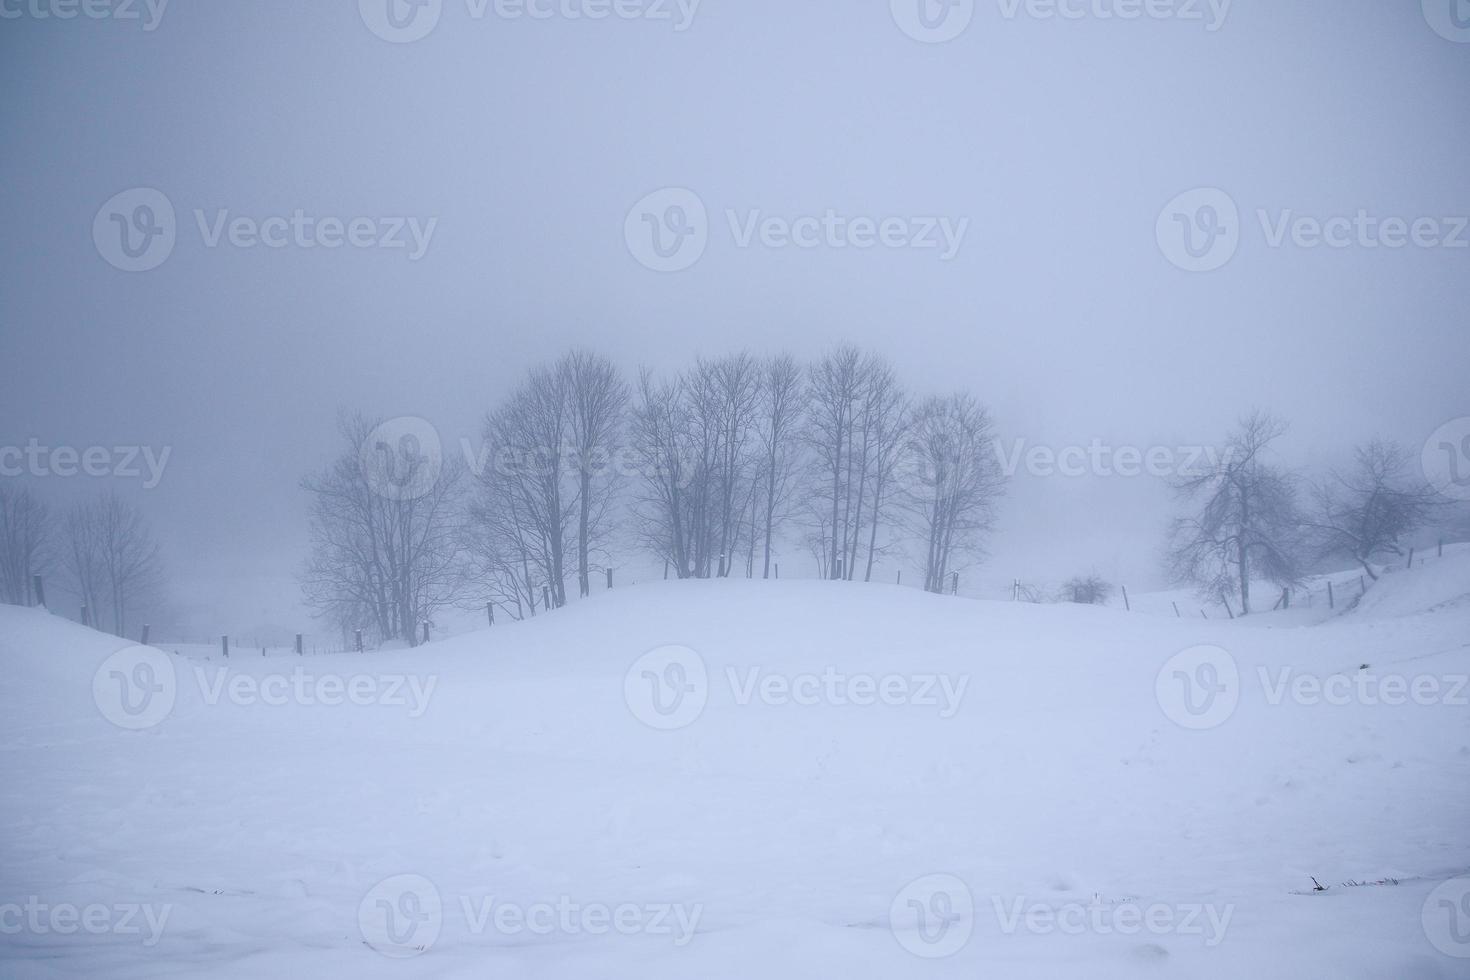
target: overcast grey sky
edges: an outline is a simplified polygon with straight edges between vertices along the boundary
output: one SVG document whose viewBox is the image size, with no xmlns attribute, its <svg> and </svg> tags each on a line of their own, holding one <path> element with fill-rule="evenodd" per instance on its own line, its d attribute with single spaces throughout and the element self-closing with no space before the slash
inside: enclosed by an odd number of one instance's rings
<svg viewBox="0 0 1470 980">
<path fill-rule="evenodd" d="M 627 367 L 681 368 L 697 354 L 786 349 L 806 359 L 846 340 L 886 353 L 915 391 L 972 390 L 992 408 L 1003 439 L 1034 445 L 1182 446 L 1217 441 L 1241 412 L 1259 404 L 1293 422 L 1285 453 L 1302 466 L 1332 462 L 1373 434 L 1418 446 L 1443 422 L 1468 414 L 1470 233 L 1445 220 L 1470 213 L 1470 32 L 1452 19 L 1458 0 L 1152 1 L 1136 20 L 1107 15 L 1145 7 L 1127 0 L 1076 0 L 1055 6 L 984 0 L 947 10 L 955 38 L 933 44 L 904 2 L 664 1 L 619 0 L 630 17 L 586 18 L 598 0 L 557 0 L 546 18 L 454 0 L 417 12 L 438 21 L 419 41 L 385 40 L 387 0 L 207 2 L 92 8 L 116 16 L 55 19 L 55 0 L 0 0 L 2 236 L 0 444 L 169 446 L 162 482 L 109 480 L 141 502 L 163 539 L 181 604 L 201 623 L 301 622 L 295 573 L 305 554 L 305 501 L 297 482 L 334 453 L 337 407 L 427 418 L 454 445 L 527 368 L 575 344 L 601 349 Z M 1141 588 L 1160 585 L 1157 557 L 1169 497 L 1157 478 L 1022 476 L 1012 485 L 984 579 L 1057 578 L 1094 565 Z M 751 218 L 848 218 L 967 221 L 958 249 L 740 245 Z M 424 249 L 360 247 L 262 247 L 209 241 L 221 218 L 289 216 L 299 209 L 312 218 L 372 218 L 373 236 L 388 234 L 394 218 L 437 219 Z M 177 215 L 174 249 L 149 272 L 117 269 L 94 243 L 94 220 L 110 197 L 137 187 L 161 191 Z M 625 219 L 645 194 L 686 187 L 707 210 L 707 248 L 688 269 L 652 272 L 626 240 Z M 1158 228 L 1170 200 L 1198 188 L 1220 189 L 1240 214 L 1222 267 L 1201 273 Z M 1437 243 L 1385 247 L 1382 226 L 1357 221 L 1344 248 L 1271 238 L 1284 218 L 1358 216 L 1436 220 Z M 66 500 L 100 481 L 49 479 L 47 493 Z M 1203 219 L 1198 196 L 1178 213 Z"/>
</svg>

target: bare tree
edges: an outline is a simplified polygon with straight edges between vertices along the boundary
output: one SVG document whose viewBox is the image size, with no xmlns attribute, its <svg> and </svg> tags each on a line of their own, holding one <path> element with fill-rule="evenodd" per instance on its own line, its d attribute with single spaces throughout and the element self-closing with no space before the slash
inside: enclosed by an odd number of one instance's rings
<svg viewBox="0 0 1470 980">
<path fill-rule="evenodd" d="M 573 463 L 578 483 L 577 495 L 578 513 L 577 548 L 579 595 L 590 595 L 590 556 L 603 534 L 617 490 L 618 472 L 611 460 L 622 425 L 628 398 L 628 390 L 616 367 L 603 356 L 583 351 L 572 351 L 559 362 L 558 373 L 563 375 L 562 385 L 570 402 L 568 433 L 574 457 Z"/>
<path fill-rule="evenodd" d="M 1288 472 L 1268 462 L 1269 447 L 1286 431 L 1286 424 L 1258 410 L 1241 420 L 1237 431 L 1228 439 L 1224 452 L 1203 471 L 1176 480 L 1175 490 L 1183 501 L 1203 501 L 1198 514 L 1176 520 L 1170 530 L 1169 561 L 1176 580 L 1195 583 L 1206 596 L 1221 600 L 1232 594 L 1239 594 L 1243 614 L 1250 614 L 1250 577 L 1257 573 L 1283 588 L 1298 583 L 1302 576 L 1302 519 L 1298 508 L 1296 479 Z"/>
<path fill-rule="evenodd" d="M 1347 556 L 1361 566 L 1370 578 L 1378 579 L 1371 562 L 1379 556 L 1404 554 L 1399 542 L 1434 521 L 1443 504 L 1430 484 L 1411 475 L 1416 458 L 1396 444 L 1374 440 L 1355 449 L 1355 465 L 1348 473 L 1333 472 L 1328 479 L 1313 488 L 1314 512 L 1310 525 L 1317 539 L 1319 558 Z"/>
<path fill-rule="evenodd" d="M 863 408 L 860 500 L 867 499 L 868 538 L 864 581 L 870 581 L 876 559 L 880 553 L 879 534 L 889 516 L 892 482 L 901 457 L 908 426 L 908 400 L 891 368 L 882 360 L 873 357 L 868 364 Z M 857 539 L 861 527 L 855 526 L 853 532 L 852 562 L 848 577 L 854 577 L 857 561 Z"/>
<path fill-rule="evenodd" d="M 927 399 L 916 408 L 905 444 L 907 472 L 905 503 L 911 528 L 925 549 L 925 590 L 942 594 L 948 577 L 964 559 L 982 554 L 985 536 L 993 527 L 997 505 L 1004 492 L 1005 478 L 993 448 L 993 425 L 986 410 L 970 395 L 962 393 Z"/>
<path fill-rule="evenodd" d="M 311 496 L 310 514 L 311 554 L 302 577 L 306 601 L 343 628 L 365 628 L 380 638 L 417 642 L 418 626 L 465 596 L 459 507 L 465 464 L 457 457 L 442 458 L 436 450 L 408 438 L 391 438 L 380 423 L 346 413 L 338 419 L 344 451 L 323 474 L 303 480 L 302 486 Z"/>
<path fill-rule="evenodd" d="M 475 606 L 488 602 L 504 610 L 514 621 L 535 616 L 538 600 L 537 573 L 541 565 L 533 562 L 533 551 L 527 544 L 528 529 L 521 518 L 518 496 L 510 482 L 502 479 L 487 479 L 483 473 L 476 487 L 476 496 L 468 507 L 463 539 Z"/>
<path fill-rule="evenodd" d="M 763 550 L 763 578 L 770 578 L 774 534 L 781 527 L 798 469 L 799 460 L 797 439 L 801 423 L 802 372 L 791 355 L 783 354 L 768 359 L 761 366 L 761 403 L 758 429 L 762 459 L 760 477 L 765 491 L 761 514 Z"/>
<path fill-rule="evenodd" d="M 46 571 L 49 560 L 49 512 L 45 504 L 33 495 L 29 489 L 0 484 L 0 601 L 20 605 L 33 605 L 37 600 L 33 587 L 33 577 Z"/>
<path fill-rule="evenodd" d="M 718 529 L 718 574 L 728 576 L 734 563 L 733 558 L 741 543 L 743 535 L 754 529 L 746 527 L 747 504 L 756 484 L 754 468 L 759 464 L 751 446 L 756 436 L 756 419 L 761 399 L 761 373 L 759 364 L 750 354 L 742 352 L 710 362 L 701 361 L 695 370 L 702 387 L 708 385 L 712 398 L 702 404 L 713 410 L 715 442 L 713 449 L 715 494 L 713 520 Z"/>
<path fill-rule="evenodd" d="M 496 484 L 491 495 L 508 495 L 514 504 L 513 517 L 519 528 L 519 544 L 534 570 L 551 608 L 565 606 L 566 555 L 573 549 L 572 535 L 579 507 L 579 474 L 571 459 L 569 438 L 572 428 L 571 372 L 553 367 L 536 369 L 502 406 L 486 416 L 483 433 L 495 466 L 481 477 Z M 593 523 L 589 510 L 589 549 Z"/>
<path fill-rule="evenodd" d="M 158 544 L 139 510 L 112 492 L 75 506 L 68 512 L 64 526 L 65 542 L 62 558 L 70 589 L 87 608 L 89 623 L 98 629 L 109 618 L 114 635 L 124 636 L 129 611 L 156 599 L 163 583 L 163 571 Z"/>
<path fill-rule="evenodd" d="M 691 483 L 706 483 L 700 470 L 703 462 L 694 458 L 694 437 L 682 380 L 659 381 L 646 369 L 640 372 L 637 400 L 631 414 L 631 439 L 643 481 L 634 507 L 643 544 L 673 567 L 679 579 L 695 575 L 692 519 L 695 509 Z"/>
<path fill-rule="evenodd" d="M 1078 604 L 1104 605 L 1115 591 L 1113 584 L 1105 580 L 1096 571 L 1088 574 L 1076 576 L 1070 579 L 1061 587 L 1059 595 L 1060 601 Z"/>
<path fill-rule="evenodd" d="M 865 375 L 862 353 L 855 347 L 843 346 L 825 356 L 810 369 L 808 386 L 810 419 L 809 436 L 815 471 L 813 492 L 828 506 L 826 578 L 845 578 L 844 562 L 850 538 L 853 484 L 854 428 L 862 404 Z"/>
</svg>

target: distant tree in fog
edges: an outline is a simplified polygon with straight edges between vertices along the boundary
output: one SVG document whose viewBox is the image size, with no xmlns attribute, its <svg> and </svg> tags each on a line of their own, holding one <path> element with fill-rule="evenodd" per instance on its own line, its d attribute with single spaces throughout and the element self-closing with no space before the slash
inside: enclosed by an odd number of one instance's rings
<svg viewBox="0 0 1470 980">
<path fill-rule="evenodd" d="M 971 395 L 960 393 L 949 396 L 928 398 L 916 407 L 905 438 L 904 483 L 903 492 L 909 527 L 923 549 L 924 587 L 929 592 L 942 593 L 952 572 L 966 559 L 982 554 L 986 534 L 993 528 L 997 508 L 1005 487 L 1005 478 L 994 450 L 994 429 L 987 411 Z"/>
<path fill-rule="evenodd" d="M 757 416 L 760 408 L 762 375 L 758 361 L 747 353 L 741 352 L 709 361 L 701 359 L 695 367 L 694 383 L 703 394 L 698 403 L 701 410 L 711 412 L 713 425 L 701 425 L 701 431 L 713 434 L 714 444 L 709 449 L 709 456 L 714 462 L 712 505 L 710 516 L 713 533 L 716 574 L 729 576 L 734 565 L 734 556 L 746 541 L 753 540 L 749 504 L 756 489 L 759 454 L 754 450 L 757 443 Z"/>
<path fill-rule="evenodd" d="M 346 413 L 338 420 L 343 451 L 327 471 L 301 481 L 311 498 L 309 513 L 311 552 L 302 579 L 307 602 L 345 630 L 361 628 L 382 638 L 417 643 L 419 625 L 464 596 L 465 584 L 461 551 L 460 500 L 466 465 L 456 456 L 445 458 L 408 438 L 391 438 L 377 422 Z"/>
<path fill-rule="evenodd" d="M 808 396 L 809 436 L 814 468 L 813 495 L 824 502 L 828 512 L 824 520 L 827 536 L 824 575 L 829 578 L 845 578 L 844 560 L 850 540 L 854 471 L 853 456 L 854 430 L 863 399 L 865 376 L 862 352 L 849 344 L 832 351 L 809 369 Z"/>
<path fill-rule="evenodd" d="M 1182 500 L 1200 504 L 1197 513 L 1176 520 L 1170 530 L 1168 558 L 1175 579 L 1197 585 L 1203 594 L 1221 600 L 1238 593 L 1244 615 L 1251 612 L 1250 579 L 1257 574 L 1282 587 L 1297 584 L 1302 576 L 1304 544 L 1296 478 L 1268 460 L 1270 447 L 1286 430 L 1285 423 L 1259 410 L 1242 419 L 1228 440 L 1223 453 L 1204 471 L 1176 480 L 1175 491 Z"/>
<path fill-rule="evenodd" d="M 1443 509 L 1443 502 L 1429 484 L 1413 474 L 1418 459 L 1398 445 L 1375 440 L 1356 448 L 1354 467 L 1346 472 L 1333 472 L 1327 479 L 1313 488 L 1314 508 L 1309 524 L 1316 537 L 1319 558 L 1346 557 L 1359 564 L 1370 578 L 1378 577 L 1371 564 L 1375 558 L 1404 554 L 1399 542 L 1433 522 Z"/>
<path fill-rule="evenodd" d="M 496 521 L 514 520 L 519 532 L 512 539 L 501 536 L 502 545 L 514 544 L 520 553 L 512 561 L 529 569 L 535 587 L 544 588 L 546 603 L 555 609 L 566 605 L 567 558 L 578 551 L 573 539 L 580 507 L 580 465 L 569 450 L 573 430 L 572 373 L 565 365 L 535 368 L 504 403 L 487 415 L 482 430 L 491 465 L 479 476 L 483 488 L 477 500 L 488 509 L 482 514 Z M 589 511 L 588 533 L 591 546 L 594 513 Z M 603 436 L 588 432 L 589 441 Z"/>
<path fill-rule="evenodd" d="M 1106 603 L 1114 592 L 1114 586 L 1095 572 L 1084 575 L 1076 576 L 1064 583 L 1059 592 L 1060 601 L 1069 603 L 1101 605 Z"/>
<path fill-rule="evenodd" d="M 639 465 L 641 480 L 635 495 L 634 508 L 637 535 L 648 549 L 668 563 L 680 580 L 695 575 L 692 522 L 695 518 L 695 494 L 690 485 L 699 480 L 702 484 L 701 461 L 692 458 L 695 438 L 681 379 L 659 380 L 646 368 L 640 372 L 635 402 L 630 413 L 630 440 Z"/>
<path fill-rule="evenodd" d="M 124 636 L 129 612 L 158 599 L 165 579 L 158 545 L 139 509 L 111 492 L 70 508 L 64 521 L 61 560 L 69 588 L 88 609 L 90 623 L 98 629 L 109 627 L 115 635 Z"/>
<path fill-rule="evenodd" d="M 33 575 L 46 573 L 49 562 L 50 529 L 48 508 L 26 488 L 0 484 L 0 601 L 20 605 L 32 605 L 36 600 L 33 590 Z"/>
<path fill-rule="evenodd" d="M 892 485 L 901 457 L 909 423 L 908 399 L 890 366 L 880 358 L 870 355 L 865 366 L 866 375 L 860 420 L 858 509 L 854 521 L 847 576 L 850 580 L 855 577 L 859 558 L 859 539 L 863 534 L 861 518 L 866 516 L 867 534 L 864 581 L 870 581 L 876 559 L 881 552 L 880 533 L 888 521 L 892 507 Z"/>
<path fill-rule="evenodd" d="M 590 594 L 591 556 L 608 530 L 619 482 L 620 472 L 613 459 L 624 424 L 629 391 L 616 366 L 604 356 L 584 351 L 572 351 L 558 362 L 557 371 L 564 376 L 563 387 L 569 401 L 568 436 L 573 454 L 572 464 L 577 480 L 577 551 L 579 594 L 584 597 Z"/>
<path fill-rule="evenodd" d="M 760 366 L 761 380 L 757 428 L 760 450 L 759 532 L 763 557 L 762 578 L 769 578 L 772 572 L 773 537 L 784 523 L 799 472 L 800 452 L 799 436 L 803 420 L 802 406 L 803 376 L 800 367 L 788 353 L 766 359 Z"/>
</svg>

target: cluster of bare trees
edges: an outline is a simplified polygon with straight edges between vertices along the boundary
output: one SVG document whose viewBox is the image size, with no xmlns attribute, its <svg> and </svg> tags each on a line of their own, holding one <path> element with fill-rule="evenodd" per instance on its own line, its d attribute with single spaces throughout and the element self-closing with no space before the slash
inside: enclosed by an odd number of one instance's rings
<svg viewBox="0 0 1470 980">
<path fill-rule="evenodd" d="M 1343 559 L 1359 564 L 1371 578 L 1378 578 L 1373 561 L 1403 553 L 1402 541 L 1439 519 L 1446 503 L 1414 471 L 1412 454 L 1395 444 L 1374 440 L 1357 448 L 1351 468 L 1331 471 L 1324 480 L 1309 481 L 1274 458 L 1273 446 L 1288 429 L 1284 421 L 1258 410 L 1242 419 L 1212 466 L 1175 483 L 1180 498 L 1195 505 L 1194 512 L 1173 522 L 1167 557 L 1176 579 L 1198 585 L 1202 595 L 1221 601 L 1238 597 L 1243 614 L 1252 612 L 1251 581 L 1262 579 L 1284 589 L 1297 586 L 1314 564 Z"/>
<path fill-rule="evenodd" d="M 886 360 L 851 347 L 840 347 L 803 370 L 787 355 L 761 360 L 742 354 L 698 362 L 691 371 L 663 381 L 643 373 L 631 417 L 631 441 L 641 465 L 642 483 L 635 510 L 640 538 L 682 578 L 728 576 L 740 565 L 747 576 L 771 577 L 776 544 L 783 531 L 797 527 L 823 578 L 869 581 L 880 558 L 912 542 L 922 549 L 925 588 L 939 592 L 950 572 L 979 553 L 1004 486 L 988 414 L 971 396 L 961 394 L 913 403 Z"/>
<path fill-rule="evenodd" d="M 50 561 L 50 529 L 48 508 L 29 489 L 0 484 L 0 601 L 20 605 L 33 605 L 37 600 L 33 588 L 34 577 L 44 573 Z"/>
<path fill-rule="evenodd" d="M 158 545 L 148 524 L 137 507 L 113 493 L 105 493 L 73 505 L 53 521 L 49 507 L 27 487 L 0 485 L 0 601 L 28 606 L 41 600 L 34 590 L 35 579 L 59 570 L 61 590 L 76 599 L 84 623 L 122 636 L 131 624 L 131 616 L 160 602 L 165 576 Z"/>
<path fill-rule="evenodd" d="M 370 629 L 381 639 L 415 640 L 420 625 L 448 605 L 489 605 L 516 620 L 567 604 L 569 582 L 585 597 L 615 544 L 651 552 L 677 578 L 772 577 L 781 548 L 795 536 L 809 548 L 824 578 L 869 579 L 880 558 L 914 544 L 927 588 L 942 592 L 947 576 L 980 554 L 1004 486 L 988 412 L 968 394 L 913 401 L 884 359 L 844 346 L 806 367 L 787 354 L 761 358 L 746 352 L 699 360 L 689 369 L 664 378 L 644 369 L 630 386 L 613 363 L 599 354 L 575 350 L 529 373 L 482 421 L 483 450 L 473 465 L 425 454 L 416 439 L 381 438 L 381 424 L 353 415 L 342 420 L 343 451 L 332 467 L 302 484 L 311 495 L 312 555 L 303 578 L 307 600 L 343 627 Z"/>
<path fill-rule="evenodd" d="M 398 639 L 414 642 L 419 625 L 466 594 L 457 541 L 459 500 L 466 464 L 406 435 L 396 438 L 360 415 L 342 415 L 337 424 L 346 449 L 323 473 L 303 480 L 302 485 L 311 495 L 309 518 L 312 550 L 302 578 L 305 599 L 341 629 L 368 629 L 378 641 Z"/>
</svg>

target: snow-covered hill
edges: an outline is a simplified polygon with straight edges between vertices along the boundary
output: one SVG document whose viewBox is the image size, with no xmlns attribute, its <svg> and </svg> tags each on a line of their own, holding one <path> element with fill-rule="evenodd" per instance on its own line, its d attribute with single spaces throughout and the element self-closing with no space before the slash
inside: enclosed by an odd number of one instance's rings
<svg viewBox="0 0 1470 980">
<path fill-rule="evenodd" d="M 616 590 L 552 615 L 406 651 L 298 657 L 139 649 L 33 610 L 0 607 L 0 973 L 6 976 L 681 977 L 1456 977 L 1470 974 L 1470 555 L 1461 554 L 1383 578 L 1352 613 L 1318 625 L 1260 629 L 1246 623 L 935 597 L 892 587 L 816 582 L 685 582 Z"/>
</svg>

